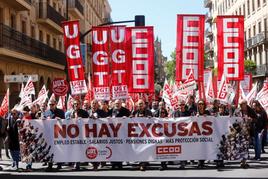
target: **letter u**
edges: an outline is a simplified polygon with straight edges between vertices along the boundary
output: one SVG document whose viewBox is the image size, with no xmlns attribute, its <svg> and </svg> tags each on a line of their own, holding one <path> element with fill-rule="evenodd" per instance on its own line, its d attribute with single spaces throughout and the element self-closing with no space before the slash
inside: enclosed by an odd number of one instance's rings
<svg viewBox="0 0 268 179">
<path fill-rule="evenodd" d="M 70 34 L 70 31 L 69 31 L 71 27 L 68 25 L 64 26 L 65 34 L 66 32 L 66 37 L 68 37 L 70 39 L 76 38 L 78 34 L 78 28 L 77 24 L 73 24 L 73 28 L 72 26 L 73 30 L 73 34 Z"/>
<path fill-rule="evenodd" d="M 93 33 L 93 41 L 94 43 L 99 45 L 104 44 L 107 42 L 107 30 L 103 30 L 102 33 L 102 38 L 103 38 L 100 42 L 98 39 L 98 33 L 101 31 L 98 31 L 94 30 Z"/>
<path fill-rule="evenodd" d="M 120 43 L 124 41 L 125 37 L 125 28 L 119 27 L 115 29 L 112 29 L 111 32 L 111 38 L 114 43 Z"/>
</svg>

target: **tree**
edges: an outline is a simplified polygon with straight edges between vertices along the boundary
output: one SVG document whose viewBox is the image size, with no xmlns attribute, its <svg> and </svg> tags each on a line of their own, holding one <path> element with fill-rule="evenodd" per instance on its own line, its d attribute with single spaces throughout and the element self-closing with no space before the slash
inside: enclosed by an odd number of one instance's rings
<svg viewBox="0 0 268 179">
<path fill-rule="evenodd" d="M 248 59 L 244 61 L 244 68 L 246 73 L 255 73 L 256 67 L 256 63 L 253 61 Z"/>
<path fill-rule="evenodd" d="M 165 70 L 166 76 L 169 81 L 172 80 L 174 81 L 175 79 L 176 63 L 176 54 L 174 50 L 170 56 L 171 59 L 166 61 L 165 66 Z"/>
</svg>

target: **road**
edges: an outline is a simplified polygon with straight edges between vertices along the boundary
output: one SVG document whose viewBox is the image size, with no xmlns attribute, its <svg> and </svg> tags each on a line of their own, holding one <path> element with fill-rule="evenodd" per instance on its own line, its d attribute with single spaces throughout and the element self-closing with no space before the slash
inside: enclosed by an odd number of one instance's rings
<svg viewBox="0 0 268 179">
<path fill-rule="evenodd" d="M 212 160 L 206 164 L 206 168 L 202 169 L 197 169 L 196 165 L 188 164 L 185 169 L 179 169 L 179 165 L 169 165 L 169 169 L 164 171 L 159 171 L 160 163 L 152 163 L 149 168 L 149 169 L 144 172 L 138 170 L 138 165 L 134 163 L 134 166 L 129 165 L 125 165 L 122 170 L 112 170 L 110 165 L 105 166 L 97 171 L 93 171 L 91 166 L 82 166 L 82 169 L 79 171 L 74 171 L 70 166 L 65 166 L 59 171 L 55 169 L 51 172 L 46 172 L 44 168 L 47 168 L 40 163 L 33 163 L 33 172 L 24 172 L 26 171 L 19 172 L 7 170 L 11 162 L 11 161 L 6 158 L 2 151 L 3 160 L 0 163 L 4 170 L 0 172 L 0 178 L 3 179 L 15 178 L 20 177 L 20 179 L 29 178 L 47 179 L 62 178 L 66 178 L 70 179 L 79 177 L 80 178 L 96 178 L 101 179 L 126 178 L 130 179 L 139 178 L 156 178 L 160 179 L 165 178 L 268 178 L 268 147 L 266 147 L 266 153 L 262 155 L 262 161 L 251 160 L 247 160 L 250 166 L 248 169 L 244 169 L 240 168 L 239 162 L 226 162 L 225 167 L 217 170 Z M 250 153 L 251 159 L 254 155 L 253 150 L 251 148 Z M 25 164 L 20 164 L 20 168 L 25 168 Z"/>
</svg>

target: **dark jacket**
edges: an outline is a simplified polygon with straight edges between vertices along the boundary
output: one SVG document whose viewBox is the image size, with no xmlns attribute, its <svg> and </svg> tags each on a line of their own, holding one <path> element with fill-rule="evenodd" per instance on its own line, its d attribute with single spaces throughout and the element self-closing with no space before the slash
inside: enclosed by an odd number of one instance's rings
<svg viewBox="0 0 268 179">
<path fill-rule="evenodd" d="M 182 112 L 178 110 L 177 110 L 173 112 L 172 117 L 176 118 L 177 117 L 184 117 L 191 116 L 191 113 L 187 110 L 186 110 L 183 112 Z"/>
<path fill-rule="evenodd" d="M 153 113 L 153 117 L 160 117 L 158 118 L 168 117 L 168 113 L 166 109 L 158 109 Z"/>
<path fill-rule="evenodd" d="M 134 112 L 130 115 L 133 117 L 153 117 L 152 112 L 150 110 L 146 109 L 142 110 L 138 110 L 132 111 Z"/>
<path fill-rule="evenodd" d="M 55 119 L 57 117 L 61 119 L 65 119 L 65 115 L 63 110 L 57 108 L 53 111 L 50 109 L 45 112 L 44 116 L 45 118 L 50 117 L 51 119 Z"/>
<path fill-rule="evenodd" d="M 255 128 L 256 132 L 260 133 L 262 130 L 266 128 L 267 122 L 267 115 L 265 111 L 263 110 L 261 111 L 256 113 L 257 115 L 256 121 L 255 124 Z"/>
<path fill-rule="evenodd" d="M 19 140 L 18 131 L 18 127 L 19 121 L 14 119 L 11 117 L 9 118 L 8 119 L 8 127 L 7 131 L 8 137 L 8 143 L 9 149 L 13 151 L 17 151 L 20 150 Z"/>
<path fill-rule="evenodd" d="M 113 108 L 111 112 L 112 117 L 125 117 L 123 116 L 128 117 L 130 116 L 130 112 L 127 108 L 121 107 L 122 108 L 118 109 Z"/>
</svg>

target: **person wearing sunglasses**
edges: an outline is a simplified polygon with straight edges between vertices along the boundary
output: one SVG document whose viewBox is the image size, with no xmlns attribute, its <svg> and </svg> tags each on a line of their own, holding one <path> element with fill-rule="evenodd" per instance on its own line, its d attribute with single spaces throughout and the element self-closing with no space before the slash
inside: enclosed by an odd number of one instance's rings
<svg viewBox="0 0 268 179">
<path fill-rule="evenodd" d="M 65 116 L 64 111 L 58 108 L 57 107 L 57 101 L 54 99 L 53 99 L 49 101 L 49 109 L 45 112 L 44 117 L 47 119 L 65 119 Z"/>
</svg>

